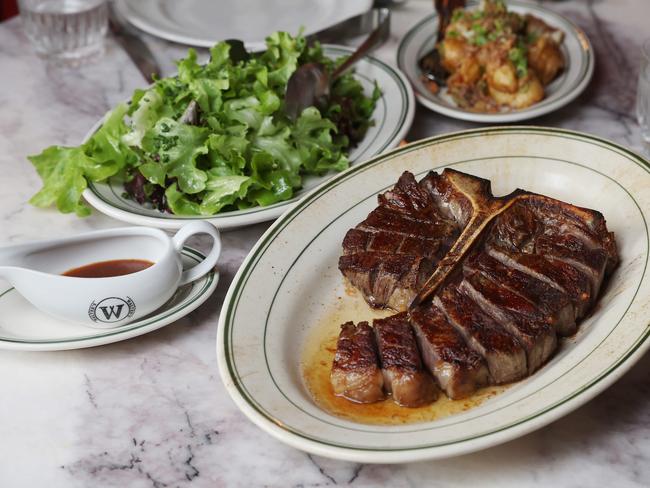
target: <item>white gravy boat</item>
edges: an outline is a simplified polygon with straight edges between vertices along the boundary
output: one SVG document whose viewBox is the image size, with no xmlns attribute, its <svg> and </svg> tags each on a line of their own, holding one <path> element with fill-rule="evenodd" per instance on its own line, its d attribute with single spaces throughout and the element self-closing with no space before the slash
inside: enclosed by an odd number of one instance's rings
<svg viewBox="0 0 650 488">
<path fill-rule="evenodd" d="M 221 242 L 217 228 L 206 222 L 197 221 L 184 225 L 172 238 L 161 230 L 145 227 L 128 227 L 90 232 L 72 237 L 0 247 L 0 276 L 8 281 L 30 302 L 39 309 L 57 318 L 95 328 L 113 328 L 140 319 L 160 307 L 172 296 L 179 286 L 193 281 L 210 272 L 217 262 L 221 249 Z M 63 276 L 65 271 L 99 262 L 123 259 L 145 260 L 155 263 L 149 267 L 135 273 L 112 277 L 90 278 Z M 180 252 L 185 241 L 194 234 L 209 234 L 213 239 L 212 249 L 204 260 L 189 270 L 183 271 Z"/>
</svg>

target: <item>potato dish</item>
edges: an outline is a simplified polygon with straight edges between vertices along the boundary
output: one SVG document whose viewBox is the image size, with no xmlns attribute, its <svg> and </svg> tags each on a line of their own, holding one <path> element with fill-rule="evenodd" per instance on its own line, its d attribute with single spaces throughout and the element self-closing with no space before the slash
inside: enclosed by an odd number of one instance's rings
<svg viewBox="0 0 650 488">
<path fill-rule="evenodd" d="M 565 59 L 561 50 L 564 35 L 562 31 L 553 28 L 537 17 L 528 14 L 522 15 L 508 11 L 506 5 L 501 0 L 486 0 L 480 8 L 475 10 L 460 8 L 454 10 L 440 42 L 436 45 L 441 65 L 448 74 L 446 81 L 448 93 L 460 107 L 477 112 L 494 112 L 528 107 L 542 100 L 545 95 L 545 89 L 564 69 Z M 429 82 L 429 86 L 434 92 L 439 89 L 436 83 Z"/>
</svg>

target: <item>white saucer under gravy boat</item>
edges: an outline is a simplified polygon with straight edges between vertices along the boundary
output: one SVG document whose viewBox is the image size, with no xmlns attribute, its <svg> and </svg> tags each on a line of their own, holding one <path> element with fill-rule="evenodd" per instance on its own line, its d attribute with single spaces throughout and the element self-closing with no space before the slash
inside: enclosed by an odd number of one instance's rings
<svg viewBox="0 0 650 488">
<path fill-rule="evenodd" d="M 44 312 L 61 319 L 90 327 L 106 329 L 121 326 L 143 317 L 160 307 L 172 296 L 179 286 L 194 281 L 212 270 L 218 259 L 221 249 L 220 237 L 215 227 L 206 222 L 193 222 L 185 225 L 172 237 L 158 229 L 143 227 L 128 227 L 90 232 L 72 237 L 0 247 L 0 276 L 8 281 L 34 306 Z M 151 261 L 151 266 L 133 273 L 117 276 L 88 278 L 62 275 L 73 269 L 104 262 L 122 260 Z M 204 260 L 190 269 L 183 271 L 180 253 L 186 240 L 194 234 L 209 234 L 213 239 L 212 248 Z"/>
</svg>

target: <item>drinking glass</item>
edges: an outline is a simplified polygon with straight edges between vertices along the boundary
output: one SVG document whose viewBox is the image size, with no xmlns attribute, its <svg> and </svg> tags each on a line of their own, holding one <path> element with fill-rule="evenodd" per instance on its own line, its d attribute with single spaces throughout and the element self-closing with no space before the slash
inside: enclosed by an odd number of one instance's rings
<svg viewBox="0 0 650 488">
<path fill-rule="evenodd" d="M 650 144 L 650 39 L 647 39 L 642 45 L 639 77 L 638 84 L 636 109 L 638 122 L 640 126 L 642 137 L 646 144 Z"/>
<path fill-rule="evenodd" d="M 24 28 L 36 51 L 40 56 L 50 59 L 66 61 L 76 61 L 100 54 L 103 50 L 108 21 L 108 12 L 106 0 L 19 0 L 18 4 Z"/>
</svg>

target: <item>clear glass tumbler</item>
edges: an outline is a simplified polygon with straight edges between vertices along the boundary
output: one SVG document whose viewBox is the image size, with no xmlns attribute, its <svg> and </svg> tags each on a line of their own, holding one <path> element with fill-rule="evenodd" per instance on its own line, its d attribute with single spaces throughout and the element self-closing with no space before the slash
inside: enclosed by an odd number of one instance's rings
<svg viewBox="0 0 650 488">
<path fill-rule="evenodd" d="M 24 28 L 36 51 L 41 56 L 49 59 L 75 61 L 87 58 L 99 54 L 103 51 L 108 22 L 108 12 L 106 0 L 18 0 L 19 8 Z"/>
<path fill-rule="evenodd" d="M 650 39 L 647 39 L 642 45 L 639 77 L 638 84 L 636 109 L 637 113 L 637 119 L 640 126 L 642 137 L 646 144 L 650 144 Z"/>
</svg>

